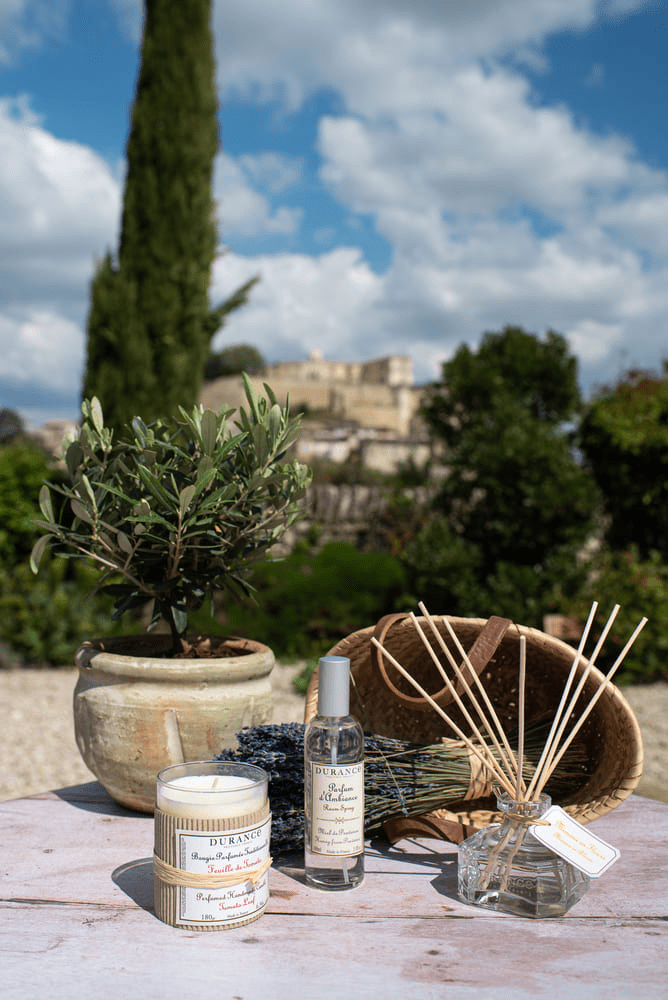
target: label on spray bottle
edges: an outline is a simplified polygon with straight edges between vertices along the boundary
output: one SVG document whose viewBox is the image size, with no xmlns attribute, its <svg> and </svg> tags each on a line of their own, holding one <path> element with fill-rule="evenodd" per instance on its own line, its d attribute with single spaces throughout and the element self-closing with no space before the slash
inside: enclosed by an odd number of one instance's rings
<svg viewBox="0 0 668 1000">
<path fill-rule="evenodd" d="M 362 853 L 364 849 L 364 761 L 342 765 L 311 762 L 311 839 L 310 848 L 312 852 L 329 856 L 352 856 Z"/>
</svg>

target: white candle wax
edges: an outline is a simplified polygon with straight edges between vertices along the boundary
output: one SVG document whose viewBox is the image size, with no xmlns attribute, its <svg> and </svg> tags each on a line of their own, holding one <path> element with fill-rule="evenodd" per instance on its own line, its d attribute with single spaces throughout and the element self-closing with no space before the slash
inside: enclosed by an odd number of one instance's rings
<svg viewBox="0 0 668 1000">
<path fill-rule="evenodd" d="M 194 819 L 226 819 L 245 816 L 261 809 L 267 800 L 267 778 L 258 769 L 258 777 L 249 777 L 242 773 L 217 773 L 214 765 L 202 765 L 203 773 L 196 773 L 196 765 L 179 765 L 159 773 L 157 787 L 157 805 L 163 812 L 176 816 Z M 192 773 L 181 773 L 189 767 Z M 241 771 L 249 771 L 247 767 L 242 766 Z"/>
</svg>

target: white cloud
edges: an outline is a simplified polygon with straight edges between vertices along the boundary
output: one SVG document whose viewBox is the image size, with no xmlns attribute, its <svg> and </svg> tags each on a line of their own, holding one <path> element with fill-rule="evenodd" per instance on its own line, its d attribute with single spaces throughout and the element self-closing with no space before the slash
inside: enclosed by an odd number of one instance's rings
<svg viewBox="0 0 668 1000">
<path fill-rule="evenodd" d="M 46 37 L 63 35 L 71 6 L 71 0 L 0 0 L 0 65 L 14 63 L 24 50 L 38 48 Z"/>
<path fill-rule="evenodd" d="M 302 178 L 303 164 L 301 158 L 289 156 L 274 152 L 265 152 L 256 155 L 247 154 L 240 156 L 240 164 L 257 185 L 273 194 L 281 192 L 298 184 Z"/>
<path fill-rule="evenodd" d="M 471 67 L 449 77 L 438 109 L 398 113 L 381 121 L 344 117 L 322 119 L 320 126 L 320 149 L 324 158 L 321 176 L 336 196 L 359 212 L 381 212 L 386 205 L 410 206 L 421 212 L 430 207 L 460 215 L 480 215 L 525 205 L 558 219 L 565 218 L 570 210 L 586 208 L 593 190 L 607 195 L 634 180 L 645 181 L 650 172 L 633 162 L 631 144 L 617 137 L 600 138 L 576 127 L 568 110 L 532 106 L 527 82 L 516 74 L 500 70 L 486 74 L 478 67 Z"/>
<path fill-rule="evenodd" d="M 649 8 L 655 11 L 659 11 L 661 0 L 629 0 L 609 0 L 607 7 L 606 12 L 610 17 L 623 19 L 640 9 Z"/>
<path fill-rule="evenodd" d="M 83 337 L 81 325 L 51 311 L 30 309 L 20 317 L 0 314 L 0 341 L 3 346 L 0 355 L 0 381 L 13 380 L 18 383 L 24 382 L 41 383 L 55 391 L 66 392 L 79 384 L 81 377 L 81 364 L 83 349 Z"/>
<path fill-rule="evenodd" d="M 305 356 L 316 347 L 329 357 L 354 358 L 366 349 L 359 339 L 370 340 L 378 323 L 373 317 L 375 307 L 383 295 L 385 281 L 372 271 L 357 249 L 339 248 L 318 257 L 296 254 L 280 254 L 248 259 L 230 252 L 215 264 L 212 292 L 213 302 L 220 301 L 256 273 L 261 279 L 251 292 L 250 304 L 232 314 L 227 325 L 216 338 L 216 345 L 244 342 L 255 343 L 269 361 Z"/>
<path fill-rule="evenodd" d="M 580 358 L 587 363 L 599 361 L 607 356 L 621 340 L 623 332 L 622 324 L 606 324 L 593 320 L 583 320 L 574 325 L 571 329 L 564 331 L 568 336 L 572 350 L 576 351 Z"/>
<path fill-rule="evenodd" d="M 657 297 L 658 276 L 644 267 L 647 252 L 654 253 L 656 266 L 668 252 L 668 176 L 639 162 L 632 145 L 621 137 L 600 137 L 577 126 L 569 109 L 536 106 L 526 80 L 515 72 L 471 66 L 445 75 L 414 111 L 408 101 L 384 115 L 331 116 L 321 120 L 319 141 L 323 182 L 347 210 L 373 215 L 378 229 L 393 246 L 393 263 L 388 275 L 383 306 L 389 331 L 417 329 L 412 348 L 422 377 L 460 342 L 476 340 L 482 332 L 514 321 L 539 332 L 551 326 L 567 334 L 580 357 L 587 383 L 595 369 L 617 356 L 624 338 L 659 355 L 665 349 L 652 330 L 666 326 L 665 301 Z"/>
<path fill-rule="evenodd" d="M 600 223 L 611 228 L 640 248 L 662 255 L 668 255 L 668 190 L 659 190 L 646 193 L 641 191 L 615 203 L 606 205 L 599 209 L 597 216 Z"/>
<path fill-rule="evenodd" d="M 380 0 L 373 4 L 350 0 L 288 0 L 280 5 L 270 0 L 253 0 L 242 5 L 232 5 L 230 0 L 216 0 L 214 14 L 220 77 L 225 89 L 244 94 L 281 95 L 289 105 L 298 106 L 309 93 L 320 87 L 332 88 L 342 95 L 350 110 L 370 114 L 408 104 L 418 94 L 428 96 L 432 87 L 441 92 L 444 75 L 481 58 L 488 60 L 515 53 L 526 62 L 530 52 L 538 60 L 542 43 L 549 32 L 585 28 L 606 13 L 616 14 L 622 2 L 626 13 L 643 6 L 646 0 L 460 0 L 434 4 L 433 0 Z"/>
<path fill-rule="evenodd" d="M 391 246 L 391 262 L 385 274 L 375 274 L 358 248 L 345 245 L 317 255 L 284 252 L 248 258 L 230 251 L 215 264 L 212 292 L 214 304 L 257 272 L 262 276 L 247 306 L 234 314 L 216 343 L 254 342 L 270 360 L 306 356 L 315 346 L 329 357 L 358 358 L 410 351 L 419 380 L 435 377 L 439 364 L 463 341 L 475 343 L 483 331 L 516 322 L 539 333 L 550 326 L 566 334 L 580 357 L 586 379 L 605 378 L 627 349 L 629 365 L 663 355 L 668 309 L 668 178 L 642 164 L 624 137 L 601 137 L 580 128 L 566 107 L 540 107 L 518 67 L 526 63 L 549 71 L 542 45 L 550 31 L 584 28 L 603 16 L 622 16 L 643 6 L 643 0 L 457 0 L 382 0 L 372 5 L 353 0 L 250 0 L 242 5 L 216 0 L 214 8 L 219 74 L 226 93 L 280 97 L 284 111 L 297 108 L 304 98 L 323 86 L 339 97 L 341 110 L 320 122 L 321 179 L 352 223 L 363 215 Z M 90 149 L 52 136 L 31 112 L 29 103 L 0 101 L 0 288 L 5 305 L 0 316 L 0 380 L 30 381 L 77 392 L 83 360 L 83 324 L 94 258 L 116 244 L 121 190 L 113 169 Z M 293 246 L 306 222 L 294 204 L 304 164 L 269 147 L 263 148 L 235 159 L 223 152 L 216 161 L 215 185 L 224 242 L 283 237 Z M 54 30 L 68 3 L 0 0 L 0 58 L 10 59 Z M 137 37 L 142 7 L 138 0 L 111 0 L 125 29 Z M 322 247 L 335 235 L 328 219 L 316 221 Z M 500 68 L 498 59 L 512 55 L 515 70 Z M 50 9 L 58 16 L 50 25 L 37 16 Z"/>
<path fill-rule="evenodd" d="M 0 298 L 3 304 L 0 316 L 0 380 L 4 386 L 14 385 L 12 400 L 25 389 L 25 413 L 32 412 L 31 396 L 56 398 L 60 394 L 76 398 L 83 364 L 83 321 L 87 306 L 88 288 L 96 257 L 115 244 L 120 204 L 120 187 L 109 166 L 88 147 L 58 139 L 43 128 L 25 100 L 14 102 L 0 100 Z"/>
<path fill-rule="evenodd" d="M 94 258 L 115 241 L 120 205 L 120 188 L 108 165 L 90 149 L 76 143 L 59 140 L 41 127 L 25 100 L 16 102 L 0 101 L 0 283 L 6 302 L 11 293 L 24 297 L 27 292 L 37 302 L 76 288 L 79 295 L 93 268 Z"/>
<path fill-rule="evenodd" d="M 298 228 L 301 215 L 300 210 L 281 206 L 273 210 L 267 197 L 252 187 L 242 165 L 224 153 L 220 153 L 216 160 L 214 182 L 214 196 L 218 203 L 221 228 L 227 241 L 235 236 L 254 236 L 274 234 L 293 234 Z M 265 154 L 271 160 L 248 157 L 248 173 L 268 175 L 270 164 L 274 167 L 271 172 L 274 177 L 282 176 L 283 182 L 289 170 L 287 165 L 271 154 Z M 280 168 L 282 164 L 283 168 L 281 175 Z"/>
</svg>

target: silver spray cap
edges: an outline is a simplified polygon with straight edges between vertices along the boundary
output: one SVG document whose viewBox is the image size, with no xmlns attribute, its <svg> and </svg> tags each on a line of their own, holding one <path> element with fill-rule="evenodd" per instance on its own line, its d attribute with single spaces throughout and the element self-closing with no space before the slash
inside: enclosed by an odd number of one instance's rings
<svg viewBox="0 0 668 1000">
<path fill-rule="evenodd" d="M 350 659 L 343 656 L 327 656 L 319 658 L 318 675 L 318 715 L 334 717 L 348 716 L 349 710 Z"/>
</svg>

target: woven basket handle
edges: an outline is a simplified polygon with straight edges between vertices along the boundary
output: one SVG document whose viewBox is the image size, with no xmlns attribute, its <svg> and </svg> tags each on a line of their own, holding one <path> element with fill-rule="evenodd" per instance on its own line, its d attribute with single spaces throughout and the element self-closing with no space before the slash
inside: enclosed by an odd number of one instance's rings
<svg viewBox="0 0 668 1000">
<path fill-rule="evenodd" d="M 492 616 L 486 621 L 467 656 L 478 677 L 495 652 L 511 623 L 509 619 Z M 395 699 L 404 705 L 418 711 L 428 711 L 432 709 L 432 705 L 421 696 L 410 696 L 400 691 L 389 678 L 382 652 L 374 645 L 374 663 L 385 685 Z M 394 624 L 409 617 L 408 613 L 397 613 L 384 616 L 377 624 L 373 636 L 382 644 Z M 438 693 L 432 696 L 433 700 L 442 707 L 450 703 L 453 699 L 452 691 L 445 685 Z M 459 680 L 456 687 L 457 694 L 461 695 L 465 688 Z M 462 664 L 463 676 L 470 682 L 471 678 L 468 674 L 468 668 Z"/>
</svg>

